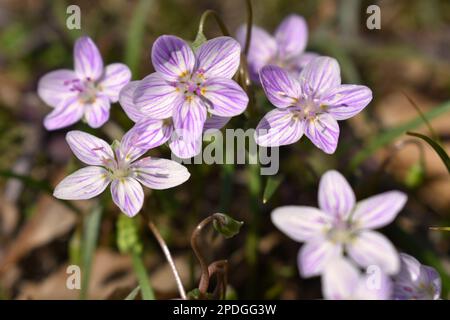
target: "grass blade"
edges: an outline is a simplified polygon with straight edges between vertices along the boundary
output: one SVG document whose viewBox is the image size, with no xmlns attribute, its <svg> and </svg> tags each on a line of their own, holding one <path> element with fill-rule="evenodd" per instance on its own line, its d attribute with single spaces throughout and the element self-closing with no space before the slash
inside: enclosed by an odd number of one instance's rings
<svg viewBox="0 0 450 320">
<path fill-rule="evenodd" d="M 138 294 L 140 290 L 140 286 L 138 286 L 135 288 L 128 294 L 124 300 L 135 300 L 135 299 Z"/>
<path fill-rule="evenodd" d="M 267 180 L 263 195 L 263 203 L 265 204 L 273 195 L 280 185 L 284 178 L 283 176 L 269 176 Z"/>
<path fill-rule="evenodd" d="M 421 139 L 428 143 L 436 152 L 439 156 L 445 165 L 447 169 L 447 170 L 450 174 L 450 159 L 448 155 L 441 145 L 434 140 L 427 136 L 414 132 L 407 132 L 408 135 L 420 138 Z"/>
<path fill-rule="evenodd" d="M 134 270 L 138 279 L 139 285 L 141 289 L 142 295 L 142 299 L 145 300 L 155 300 L 155 297 L 154 292 L 151 286 L 150 287 L 150 282 L 147 274 L 146 269 L 141 256 L 139 253 L 133 252 L 132 255 L 132 261 Z"/>
</svg>

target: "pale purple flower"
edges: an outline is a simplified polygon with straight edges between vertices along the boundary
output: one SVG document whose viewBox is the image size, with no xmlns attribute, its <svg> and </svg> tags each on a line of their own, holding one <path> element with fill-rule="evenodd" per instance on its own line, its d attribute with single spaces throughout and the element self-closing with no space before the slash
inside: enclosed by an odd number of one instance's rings
<svg viewBox="0 0 450 320">
<path fill-rule="evenodd" d="M 145 131 L 147 135 L 152 135 L 152 138 L 150 139 L 153 143 L 152 147 L 156 147 L 165 143 L 168 142 L 170 148 L 177 150 L 179 149 L 173 146 L 178 143 L 178 137 L 177 137 L 172 118 L 160 119 L 151 118 L 140 110 L 134 102 L 133 97 L 137 87 L 140 85 L 141 81 L 132 81 L 120 91 L 119 100 L 120 104 L 129 118 L 136 123 L 135 127 Z M 230 118 L 215 116 L 217 115 L 209 115 L 204 124 L 203 131 L 216 129 L 220 129 L 227 124 Z M 186 148 L 193 148 L 186 153 L 193 154 L 197 154 L 201 145 L 201 136 L 190 144 L 183 144 Z"/>
<path fill-rule="evenodd" d="M 440 298 L 441 290 L 441 280 L 437 271 L 433 268 L 429 266 L 423 265 L 415 258 L 405 253 L 400 253 L 401 263 L 401 268 L 399 273 L 394 278 L 394 299 L 405 300 L 436 300 Z"/>
<path fill-rule="evenodd" d="M 76 171 L 61 181 L 55 189 L 54 194 L 56 198 L 67 200 L 80 200 L 93 198 L 103 192 L 110 183 L 112 199 L 122 212 L 131 217 L 137 214 L 143 206 L 144 194 L 141 184 L 152 189 L 165 189 L 177 186 L 185 182 L 191 176 L 185 167 L 174 161 L 150 157 L 145 157 L 137 160 L 154 145 L 153 136 L 135 127 L 126 133 L 120 143 L 116 143 L 113 148 L 103 140 L 84 132 L 78 131 L 71 131 L 67 134 L 66 139 L 70 147 L 77 158 L 89 166 Z"/>
<path fill-rule="evenodd" d="M 259 83 L 259 72 L 261 68 L 267 65 L 276 65 L 285 69 L 292 73 L 294 76 L 298 76 L 301 70 L 314 58 L 319 55 L 311 52 L 304 52 L 308 39 L 308 28 L 304 18 L 295 14 L 286 17 L 277 28 L 273 37 L 263 29 L 256 26 L 252 26 L 250 45 L 247 59 L 252 81 Z M 246 36 L 246 26 L 242 25 L 237 32 L 237 39 L 240 43 L 244 48 Z"/>
<path fill-rule="evenodd" d="M 392 283 L 389 277 L 384 272 L 375 272 L 371 274 L 361 274 L 357 267 L 345 258 L 336 258 L 328 263 L 324 270 L 322 277 L 322 291 L 325 299 L 334 300 L 386 300 L 390 299 L 392 291 Z"/>
<path fill-rule="evenodd" d="M 399 256 L 395 248 L 385 236 L 372 230 L 386 225 L 392 222 L 398 213 L 405 205 L 407 198 L 404 193 L 397 191 L 391 191 L 367 198 L 356 203 L 354 192 L 346 180 L 339 172 L 332 170 L 325 172 L 320 181 L 318 195 L 319 208 L 304 206 L 286 206 L 275 209 L 271 215 L 273 224 L 291 238 L 299 242 L 305 242 L 298 254 L 298 263 L 300 274 L 304 277 L 309 277 L 321 274 L 329 262 L 335 258 L 342 256 L 344 252 L 361 267 L 376 266 L 388 274 L 395 274 L 399 269 L 400 265 Z"/>
<path fill-rule="evenodd" d="M 261 82 L 268 99 L 276 108 L 265 115 L 258 125 L 255 134 L 255 139 L 260 146 L 276 146 L 287 145 L 297 142 L 304 134 L 320 149 L 329 154 L 334 153 L 338 144 L 339 132 L 338 120 L 345 120 L 354 116 L 366 107 L 372 98 L 372 92 L 367 86 L 341 84 L 340 69 L 337 61 L 329 57 L 316 57 L 303 70 L 298 78 L 294 77 L 282 68 L 272 65 L 263 67 L 260 73 Z"/>
<path fill-rule="evenodd" d="M 44 126 L 49 130 L 54 130 L 70 126 L 83 118 L 93 128 L 97 128 L 103 125 L 109 118 L 110 104 L 118 101 L 119 91 L 131 80 L 131 72 L 126 65 L 119 63 L 114 63 L 104 67 L 102 58 L 98 49 L 93 41 L 88 37 L 81 37 L 76 42 L 74 48 L 74 70 L 62 69 L 50 72 L 40 79 L 38 85 L 38 94 L 42 100 L 54 109 L 44 120 Z"/>
<path fill-rule="evenodd" d="M 164 120 L 168 123 L 172 122 L 176 138 L 171 141 L 170 146 L 173 153 L 181 158 L 188 158 L 196 155 L 199 151 L 199 143 L 207 118 L 213 116 L 228 118 L 241 114 L 245 109 L 248 103 L 248 97 L 241 87 L 231 79 L 236 72 L 240 62 L 240 45 L 233 39 L 229 37 L 220 37 L 207 41 L 199 47 L 195 54 L 186 41 L 174 36 L 165 35 L 158 38 L 153 45 L 151 59 L 156 72 L 151 74 L 138 83 L 133 94 L 133 103 L 146 118 Z"/>
</svg>

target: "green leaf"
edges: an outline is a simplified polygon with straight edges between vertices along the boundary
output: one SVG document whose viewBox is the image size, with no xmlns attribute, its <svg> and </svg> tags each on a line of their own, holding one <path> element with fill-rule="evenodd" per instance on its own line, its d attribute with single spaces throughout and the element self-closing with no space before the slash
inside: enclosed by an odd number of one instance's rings
<svg viewBox="0 0 450 320">
<path fill-rule="evenodd" d="M 450 227 L 431 227 L 428 229 L 435 231 L 450 231 Z"/>
<path fill-rule="evenodd" d="M 196 36 L 195 40 L 191 43 L 191 48 L 192 48 L 194 52 L 205 42 L 207 41 L 207 39 L 203 32 L 199 31 Z"/>
<path fill-rule="evenodd" d="M 350 163 L 350 170 L 354 170 L 364 161 L 368 158 L 379 149 L 389 144 L 395 139 L 399 137 L 408 131 L 416 128 L 423 124 L 423 120 L 421 116 L 419 116 L 413 120 L 398 126 L 390 129 L 380 134 L 375 138 L 365 147 L 354 156 Z M 429 121 L 437 117 L 450 111 L 450 101 L 449 101 L 437 106 L 423 115 L 428 121 Z"/>
<path fill-rule="evenodd" d="M 414 164 L 409 168 L 404 181 L 405 185 L 409 187 L 410 188 L 415 188 L 421 185 L 424 180 L 425 176 L 425 169 L 422 163 L 420 161 Z"/>
<path fill-rule="evenodd" d="M 135 300 L 135 299 L 138 294 L 140 290 L 140 286 L 138 286 L 132 290 L 125 298 L 124 300 Z"/>
<path fill-rule="evenodd" d="M 123 253 L 131 253 L 135 252 L 140 254 L 142 251 L 142 244 L 140 240 L 138 225 L 136 222 L 136 218 L 130 218 L 123 214 L 120 214 L 116 223 L 117 231 L 116 241 L 120 252 Z"/>
<path fill-rule="evenodd" d="M 212 299 L 213 295 L 210 293 L 205 293 L 206 297 L 201 294 L 198 288 L 195 288 L 187 293 L 187 296 L 189 300 L 200 300 L 204 298 L 208 299 Z"/>
<path fill-rule="evenodd" d="M 263 202 L 264 204 L 268 202 L 268 201 L 273 195 L 280 185 L 284 178 L 284 176 L 280 175 L 282 176 L 269 176 L 267 180 L 263 195 Z"/>
<path fill-rule="evenodd" d="M 239 221 L 236 220 L 227 215 L 223 214 L 218 214 L 214 220 L 213 225 L 216 230 L 220 233 L 227 238 L 229 238 L 233 237 L 238 234 L 243 224 L 243 222 Z"/>
<path fill-rule="evenodd" d="M 445 150 L 441 147 L 441 145 L 429 137 L 421 134 L 419 133 L 411 132 L 407 132 L 408 135 L 417 137 L 423 140 L 429 144 L 436 152 L 440 157 L 446 167 L 448 172 L 450 173 L 450 159 L 448 155 Z"/>
<path fill-rule="evenodd" d="M 87 297 L 88 289 L 89 285 L 90 275 L 92 264 L 92 260 L 97 243 L 103 209 L 102 205 L 98 204 L 94 208 L 89 215 L 85 220 L 83 226 L 83 236 L 81 248 L 82 278 L 81 284 L 80 299 L 85 300 Z"/>
<path fill-rule="evenodd" d="M 150 284 L 149 278 L 143 261 L 141 255 L 138 253 L 134 252 L 133 254 L 132 252 L 132 260 L 133 268 L 139 283 L 139 285 L 141 289 L 142 295 L 142 299 L 145 300 L 155 300 L 155 297 L 154 292 Z"/>
</svg>

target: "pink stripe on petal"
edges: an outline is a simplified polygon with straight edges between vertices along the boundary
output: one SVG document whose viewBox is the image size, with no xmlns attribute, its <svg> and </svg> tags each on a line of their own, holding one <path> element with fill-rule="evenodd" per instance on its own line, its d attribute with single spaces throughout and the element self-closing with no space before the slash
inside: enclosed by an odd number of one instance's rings
<svg viewBox="0 0 450 320">
<path fill-rule="evenodd" d="M 145 186 L 150 188 L 159 190 L 171 188 L 180 185 L 189 179 L 190 175 L 186 167 L 174 161 L 150 157 L 146 157 L 132 164 L 132 170 L 136 175 L 136 179 Z"/>
<path fill-rule="evenodd" d="M 195 63 L 195 56 L 188 44 L 179 37 L 167 35 L 162 35 L 154 43 L 152 49 L 151 57 L 154 68 L 166 81 L 177 81 L 181 76 L 190 75 L 194 69 Z"/>
<path fill-rule="evenodd" d="M 203 97 L 207 99 L 208 111 L 212 114 L 223 117 L 232 117 L 241 114 L 246 108 L 249 100 L 247 95 L 241 87 L 237 83 L 230 79 L 222 78 L 212 78 L 204 83 L 203 91 L 204 89 Z"/>
<path fill-rule="evenodd" d="M 218 77 L 231 79 L 238 69 L 240 62 L 240 55 L 241 49 L 239 43 L 231 37 L 221 36 L 207 41 L 199 47 L 197 53 L 197 70 L 203 74 L 208 79 L 215 77 Z"/>
<path fill-rule="evenodd" d="M 89 104 L 85 104 L 85 109 L 84 116 L 89 126 L 93 128 L 98 128 L 108 121 L 110 113 L 110 102 L 108 96 L 97 96 L 94 102 Z"/>
<path fill-rule="evenodd" d="M 310 239 L 319 237 L 325 234 L 327 230 L 331 228 L 332 224 L 332 220 L 330 216 L 315 208 L 303 206 L 285 206 L 275 209 L 271 214 L 271 219 L 274 225 L 280 230 L 292 239 L 299 242 L 310 240 Z"/>
<path fill-rule="evenodd" d="M 360 85 L 341 85 L 327 93 L 326 97 L 321 99 L 321 104 L 325 105 L 328 113 L 330 113 L 337 120 L 345 120 L 354 116 L 360 112 L 369 104 L 372 99 L 372 91 L 368 87 Z"/>
<path fill-rule="evenodd" d="M 308 28 L 306 22 L 304 18 L 300 16 L 295 14 L 291 14 L 283 20 L 277 29 L 275 33 L 275 37 L 278 47 L 280 57 L 284 58 L 288 58 L 299 54 L 303 52 L 306 46 L 308 38 Z"/>
<path fill-rule="evenodd" d="M 300 75 L 300 81 L 303 93 L 309 96 L 313 96 L 319 98 L 326 96 L 329 91 L 337 87 L 341 84 L 340 68 L 338 62 L 333 58 L 322 56 L 313 59 L 303 70 Z"/>
<path fill-rule="evenodd" d="M 271 103 L 277 107 L 282 108 L 295 105 L 300 97 L 301 94 L 299 82 L 285 70 L 275 65 L 270 65 L 262 68 L 260 72 L 260 80 L 267 97 Z"/>
<path fill-rule="evenodd" d="M 84 111 L 84 105 L 80 103 L 78 97 L 73 97 L 62 101 L 60 103 L 54 110 L 45 117 L 44 121 L 44 125 L 47 130 L 55 130 L 67 127 L 77 122 L 82 118 Z"/>
<path fill-rule="evenodd" d="M 128 216 L 131 217 L 135 216 L 141 209 L 143 205 L 144 198 L 144 194 L 141 184 L 133 178 L 128 177 L 115 180 L 111 184 L 111 192 L 114 203 L 120 208 L 120 210 Z"/>
<path fill-rule="evenodd" d="M 77 158 L 83 162 L 89 165 L 100 165 L 104 166 L 108 162 L 114 159 L 114 155 L 110 145 L 103 140 L 92 135 L 84 132 L 75 130 L 68 132 L 66 136 L 66 140 L 69 146 Z"/>
<path fill-rule="evenodd" d="M 203 130 L 203 126 L 206 119 L 207 113 L 205 103 L 201 101 L 199 97 L 195 96 L 189 97 L 180 97 L 177 99 L 176 106 L 174 111 L 173 118 L 174 128 L 176 129 L 178 137 L 188 138 L 189 140 L 193 140 L 201 135 Z"/>
<path fill-rule="evenodd" d="M 58 70 L 50 72 L 46 74 L 39 80 L 38 85 L 38 94 L 41 99 L 47 104 L 52 107 L 56 107 L 63 101 L 69 98 L 72 98 L 79 93 L 71 90 L 71 82 L 78 79 L 74 71 L 65 69 L 63 70 Z"/>
<path fill-rule="evenodd" d="M 147 117 L 158 119 L 170 118 L 174 110 L 176 101 L 180 94 L 176 88 L 161 77 L 159 73 L 153 73 L 140 81 L 134 93 L 133 100 L 140 112 Z"/>
<path fill-rule="evenodd" d="M 215 130 L 213 129 L 219 130 L 223 128 L 229 122 L 231 118 L 227 117 L 222 117 L 210 114 L 209 113 L 205 122 L 203 130 L 204 132 L 208 130 Z"/>
<path fill-rule="evenodd" d="M 324 211 L 335 217 L 339 220 L 342 221 L 346 220 L 353 209 L 356 201 L 355 195 L 351 187 L 343 175 L 333 169 L 325 173 L 321 178 L 319 185 L 318 197 L 319 207 Z"/>
<path fill-rule="evenodd" d="M 334 259 L 341 256 L 343 252 L 341 245 L 333 243 L 321 237 L 319 237 L 308 242 L 303 245 L 299 252 L 298 257 L 298 263 L 299 269 L 301 276 L 306 278 L 319 275 L 323 272 L 328 263 Z"/>
<path fill-rule="evenodd" d="M 120 92 L 119 96 L 119 100 L 120 104 L 127 115 L 132 121 L 137 122 L 140 120 L 145 118 L 145 115 L 140 111 L 136 105 L 133 100 L 135 91 L 141 81 L 132 81 L 125 86 Z"/>
<path fill-rule="evenodd" d="M 390 191 L 368 198 L 357 203 L 354 213 L 352 215 L 352 221 L 355 227 L 359 228 L 370 229 L 380 228 L 389 224 L 394 220 L 397 215 L 404 206 L 407 200 L 406 194 L 398 191 Z"/>
<path fill-rule="evenodd" d="M 119 97 L 119 93 L 122 88 L 130 82 L 131 78 L 131 72 L 129 68 L 125 64 L 119 63 L 114 63 L 106 66 L 104 75 L 99 84 L 102 93 L 108 96 L 111 102 L 114 103 L 118 101 Z"/>
<path fill-rule="evenodd" d="M 99 51 L 97 47 L 91 38 L 85 36 L 78 39 L 75 44 L 74 49 L 74 60 L 75 70 L 79 78 L 85 80 L 85 79 L 98 80 L 102 76 L 103 72 L 103 61 Z"/>
<path fill-rule="evenodd" d="M 286 109 L 275 109 L 266 114 L 263 119 L 259 123 L 255 132 L 255 139 L 258 145 L 266 147 L 273 147 L 292 144 L 300 140 L 304 131 L 304 121 L 294 117 L 294 114 L 290 107 Z"/>
<path fill-rule="evenodd" d="M 110 182 L 107 171 L 103 168 L 94 166 L 90 166 L 81 169 L 64 178 L 56 187 L 54 192 L 54 196 L 59 199 L 68 200 L 81 200 L 90 199 L 98 195 L 104 191 Z"/>
<path fill-rule="evenodd" d="M 306 120 L 305 127 L 305 134 L 311 141 L 315 145 L 326 153 L 329 154 L 333 154 L 337 147 L 339 136 L 339 126 L 337 122 L 331 115 L 327 114 L 320 114 L 315 118 L 310 120 Z"/>
<path fill-rule="evenodd" d="M 173 154 L 179 158 L 184 159 L 190 158 L 195 156 L 201 152 L 202 142 L 202 136 L 197 137 L 195 138 L 189 135 L 184 135 L 180 133 L 178 134 L 176 129 L 172 134 L 172 135 L 169 141 L 169 146 Z"/>
<path fill-rule="evenodd" d="M 399 271 L 400 265 L 399 255 L 389 240 L 383 235 L 377 232 L 366 230 L 360 232 L 351 242 L 347 244 L 346 249 L 350 257 L 358 264 L 362 267 L 367 267 L 373 265 L 377 266 L 389 275 L 395 274 Z"/>
</svg>

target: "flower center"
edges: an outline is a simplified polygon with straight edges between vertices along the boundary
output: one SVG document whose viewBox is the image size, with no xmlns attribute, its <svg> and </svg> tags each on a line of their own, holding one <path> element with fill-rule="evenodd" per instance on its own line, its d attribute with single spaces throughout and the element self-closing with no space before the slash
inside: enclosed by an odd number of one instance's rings
<svg viewBox="0 0 450 320">
<path fill-rule="evenodd" d="M 65 86 L 69 86 L 69 90 L 74 92 L 78 92 L 78 96 L 83 104 L 90 104 L 95 102 L 98 92 L 100 88 L 91 78 L 87 78 L 84 82 L 79 79 L 75 79 L 63 82 Z"/>
<path fill-rule="evenodd" d="M 124 168 L 118 167 L 120 168 L 114 169 L 111 172 L 111 178 L 114 179 L 120 179 L 125 178 L 130 176 L 130 169 L 127 167 L 122 167 Z"/>
<path fill-rule="evenodd" d="M 200 96 L 204 95 L 206 89 L 204 87 L 204 80 L 205 82 L 204 72 L 201 68 L 191 75 L 189 74 L 183 74 L 180 79 L 176 85 L 177 90 L 183 93 L 186 98 L 190 99 L 194 96 Z"/>
<path fill-rule="evenodd" d="M 307 120 L 313 120 L 319 115 L 326 111 L 326 106 L 322 105 L 320 105 L 316 102 L 312 100 L 302 100 L 304 101 L 299 100 L 301 101 L 296 101 L 294 105 L 291 107 L 293 112 L 294 112 L 294 119 Z"/>
<path fill-rule="evenodd" d="M 334 243 L 344 244 L 349 243 L 353 239 L 355 234 L 354 233 L 350 227 L 347 222 L 337 222 L 332 228 L 331 227 L 327 233 L 327 235 L 328 239 Z"/>
</svg>

